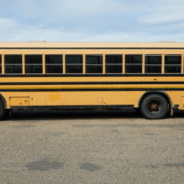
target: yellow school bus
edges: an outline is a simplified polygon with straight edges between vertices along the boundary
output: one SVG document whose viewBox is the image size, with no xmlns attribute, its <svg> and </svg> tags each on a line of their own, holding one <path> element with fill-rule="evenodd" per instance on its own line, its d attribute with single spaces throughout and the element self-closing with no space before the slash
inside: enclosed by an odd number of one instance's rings
<svg viewBox="0 0 184 184">
<path fill-rule="evenodd" d="M 174 109 L 184 109 L 184 78 L 183 69 L 184 43 L 168 42 L 142 43 L 66 43 L 32 42 L 16 43 L 0 42 L 0 118 L 2 119 L 6 111 L 13 109 L 108 109 L 138 109 L 146 118 L 153 119 L 163 118 L 169 111 L 171 116 Z"/>
</svg>

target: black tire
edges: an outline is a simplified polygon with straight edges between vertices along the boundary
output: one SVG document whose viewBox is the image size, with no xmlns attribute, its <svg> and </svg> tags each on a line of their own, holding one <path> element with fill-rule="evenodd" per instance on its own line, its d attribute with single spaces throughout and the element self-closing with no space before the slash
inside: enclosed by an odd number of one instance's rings
<svg viewBox="0 0 184 184">
<path fill-rule="evenodd" d="M 168 110 L 168 103 L 165 97 L 159 94 L 152 94 L 147 96 L 142 100 L 140 108 L 142 114 L 145 118 L 152 119 L 159 119 L 165 117 L 166 114 Z"/>
<path fill-rule="evenodd" d="M 4 117 L 5 111 L 4 104 L 1 98 L 0 101 L 0 120 Z"/>
</svg>

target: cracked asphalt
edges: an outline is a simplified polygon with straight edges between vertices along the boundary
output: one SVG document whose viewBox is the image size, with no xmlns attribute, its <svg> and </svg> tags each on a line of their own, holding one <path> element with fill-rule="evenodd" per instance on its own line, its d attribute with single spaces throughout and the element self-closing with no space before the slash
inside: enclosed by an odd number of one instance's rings
<svg viewBox="0 0 184 184">
<path fill-rule="evenodd" d="M 18 111 L 14 111 L 11 118 L 0 121 L 0 184 L 67 184 L 138 184 L 184 184 L 184 111 L 175 111 L 173 117 L 168 116 L 164 119 L 158 120 L 149 120 L 145 119 L 138 113 L 134 111 L 28 111 L 24 112 Z"/>
</svg>

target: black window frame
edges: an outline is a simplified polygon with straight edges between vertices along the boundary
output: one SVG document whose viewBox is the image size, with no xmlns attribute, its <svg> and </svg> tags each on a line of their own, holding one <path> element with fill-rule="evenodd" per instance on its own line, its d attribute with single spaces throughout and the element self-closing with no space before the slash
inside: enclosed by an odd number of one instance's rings
<svg viewBox="0 0 184 184">
<path fill-rule="evenodd" d="M 105 73 L 108 74 L 122 74 L 123 72 L 123 55 L 121 54 L 106 54 L 105 57 Z M 119 63 L 112 63 L 114 62 L 111 63 L 107 62 L 107 58 L 109 55 L 110 57 L 113 56 L 120 56 L 121 58 L 121 62 Z M 109 69 L 106 69 L 110 66 L 114 67 L 114 68 L 119 66 L 121 68 L 121 72 L 110 72 L 106 71 Z"/>
<path fill-rule="evenodd" d="M 162 54 L 145 54 L 145 67 L 144 65 L 145 69 L 145 74 L 161 74 L 162 72 Z M 152 64 L 146 63 L 146 57 L 161 57 L 161 63 L 160 64 L 156 63 L 157 64 L 153 63 Z M 146 67 L 150 67 L 148 66 L 153 67 L 160 67 L 160 72 L 148 72 L 146 71 Z"/>
<path fill-rule="evenodd" d="M 24 55 L 25 63 L 25 74 L 43 74 L 43 54 L 26 54 Z M 38 64 L 39 63 L 26 63 L 26 57 L 28 56 L 41 56 L 41 60 L 42 62 Z M 34 73 L 30 72 L 26 72 L 26 66 L 41 66 L 41 72 Z"/>
<path fill-rule="evenodd" d="M 0 53 L 0 74 L 2 74 L 2 55 Z"/>
<path fill-rule="evenodd" d="M 125 54 L 125 74 L 142 74 L 143 72 L 142 68 L 143 64 L 143 54 Z M 141 63 L 131 63 L 127 62 L 127 57 L 129 56 L 141 56 L 141 61 L 142 59 Z M 132 66 L 141 66 L 141 72 L 126 72 L 126 71 L 129 66 L 131 67 Z"/>
<path fill-rule="evenodd" d="M 167 74 L 181 74 L 182 72 L 182 54 L 165 54 L 164 57 L 164 62 L 165 60 L 164 65 L 164 73 Z M 175 57 L 180 57 L 180 62 L 181 60 L 180 64 L 176 64 L 174 63 L 170 64 L 166 64 L 166 57 L 170 57 L 168 56 Z M 171 66 L 175 66 L 178 67 L 176 66 L 180 67 L 180 72 L 166 72 L 166 68 L 169 67 L 173 67 Z"/>
<path fill-rule="evenodd" d="M 103 54 L 86 54 L 85 57 L 85 62 L 86 60 L 85 64 L 85 68 L 86 72 L 84 73 L 89 74 L 103 74 L 103 59 Z M 91 57 L 90 56 L 94 57 L 92 56 L 98 56 L 102 57 L 101 62 L 102 60 L 102 63 L 97 64 L 99 63 L 95 64 L 97 63 L 94 64 L 91 64 L 87 63 L 87 57 Z M 90 68 L 90 66 L 94 68 L 96 67 L 100 67 L 101 72 L 87 72 L 88 68 L 89 66 Z"/>
<path fill-rule="evenodd" d="M 4 70 L 5 74 L 16 74 L 14 75 L 18 74 L 22 74 L 23 72 L 23 61 L 22 54 L 5 54 L 4 57 L 4 68 L 5 72 Z M 21 62 L 19 63 L 6 63 L 7 61 L 6 60 L 8 56 L 19 56 L 20 57 L 19 60 L 21 57 Z M 18 67 L 16 66 L 20 67 L 21 72 L 7 72 L 7 67 L 10 66 L 14 68 L 15 70 L 15 67 Z"/>
<path fill-rule="evenodd" d="M 45 74 L 63 74 L 63 58 L 63 54 L 45 54 Z M 47 56 L 62 56 L 62 62 L 60 63 L 47 63 Z M 49 67 L 50 66 L 61 67 L 61 70 L 62 72 L 47 72 L 47 67 Z"/>
<path fill-rule="evenodd" d="M 75 75 L 79 74 L 83 74 L 83 54 L 65 54 L 65 74 L 77 74 Z M 73 57 L 77 56 L 81 56 L 82 61 L 80 62 L 82 63 L 67 63 L 67 57 L 69 56 L 75 56 Z M 69 72 L 67 71 L 69 67 L 73 67 L 71 66 L 78 66 L 82 67 L 82 68 L 81 72 L 77 73 L 79 72 Z"/>
</svg>

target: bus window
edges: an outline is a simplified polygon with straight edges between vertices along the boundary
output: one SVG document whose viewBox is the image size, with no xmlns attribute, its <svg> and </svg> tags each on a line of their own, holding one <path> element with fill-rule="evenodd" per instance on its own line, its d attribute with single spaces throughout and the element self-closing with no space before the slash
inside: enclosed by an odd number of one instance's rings
<svg viewBox="0 0 184 184">
<path fill-rule="evenodd" d="M 122 73 L 122 55 L 106 55 L 106 73 Z"/>
<path fill-rule="evenodd" d="M 142 73 L 142 55 L 126 55 L 125 58 L 125 73 Z"/>
<path fill-rule="evenodd" d="M 46 69 L 46 73 L 63 73 L 63 56 L 61 55 L 45 55 L 45 61 Z"/>
<path fill-rule="evenodd" d="M 181 56 L 172 56 L 166 55 L 165 58 L 165 73 L 181 73 Z"/>
<path fill-rule="evenodd" d="M 2 56 L 0 54 L 0 74 L 2 74 Z"/>
<path fill-rule="evenodd" d="M 42 55 L 25 55 L 25 73 L 42 73 Z"/>
<path fill-rule="evenodd" d="M 8 73 L 22 73 L 22 55 L 5 55 L 5 71 L 6 75 Z"/>
<path fill-rule="evenodd" d="M 83 59 L 82 55 L 66 55 L 66 73 L 83 73 Z"/>
<path fill-rule="evenodd" d="M 145 58 L 145 73 L 161 73 L 162 63 L 162 56 L 160 55 L 146 55 Z"/>
<path fill-rule="evenodd" d="M 87 55 L 86 58 L 86 73 L 103 73 L 103 59 L 102 55 Z"/>
</svg>

